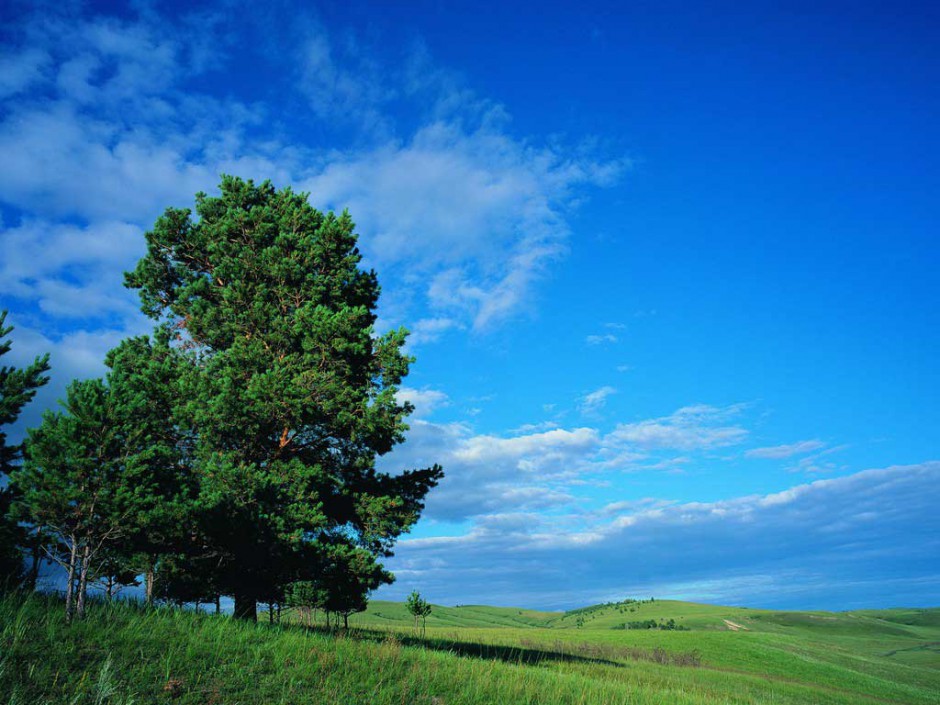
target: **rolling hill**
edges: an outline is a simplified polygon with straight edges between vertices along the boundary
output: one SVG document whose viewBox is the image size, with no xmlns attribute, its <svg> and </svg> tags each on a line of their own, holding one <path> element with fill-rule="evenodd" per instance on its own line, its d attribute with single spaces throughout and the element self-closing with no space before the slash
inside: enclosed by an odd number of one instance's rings
<svg viewBox="0 0 940 705">
<path fill-rule="evenodd" d="M 86 620 L 66 626 L 60 604 L 51 598 L 0 598 L 0 705 L 175 703 L 421 703 L 425 705 L 504 703 L 646 703 L 712 705 L 731 703 L 922 704 L 940 702 L 940 609 L 867 610 L 855 612 L 782 612 L 669 601 L 599 605 L 562 613 L 482 606 L 434 607 L 424 634 L 415 630 L 403 604 L 375 600 L 364 614 L 353 616 L 349 633 L 301 627 L 287 615 L 282 625 L 237 623 L 226 617 L 165 608 L 147 610 L 133 604 L 93 604 Z M 623 623 L 651 621 L 682 628 L 624 629 Z"/>
</svg>

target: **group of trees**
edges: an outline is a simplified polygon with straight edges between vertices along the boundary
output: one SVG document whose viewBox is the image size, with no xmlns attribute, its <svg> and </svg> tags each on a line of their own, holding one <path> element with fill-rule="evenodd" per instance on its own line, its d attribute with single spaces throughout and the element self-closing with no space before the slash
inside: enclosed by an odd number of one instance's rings
<svg viewBox="0 0 940 705">
<path fill-rule="evenodd" d="M 71 382 L 60 412 L 46 412 L 39 427 L 29 431 L 22 464 L 14 451 L 4 451 L 6 530 L 19 535 L 3 545 L 36 546 L 66 570 L 66 612 L 81 615 L 89 583 L 99 583 L 109 595 L 142 577 L 147 601 L 218 602 L 220 594 L 233 597 L 236 617 L 256 619 L 257 603 L 309 605 L 344 617 L 363 608 L 369 592 L 394 579 L 379 561 L 391 554 L 395 540 L 418 520 L 427 493 L 444 475 L 439 465 L 392 474 L 377 471 L 376 459 L 403 441 L 411 406 L 395 396 L 413 358 L 404 355 L 405 329 L 376 336 L 373 327 L 380 288 L 374 271 L 362 270 L 351 217 L 314 210 L 304 194 L 224 176 L 218 198 L 197 193 L 196 211 L 169 208 L 146 236 L 147 252 L 124 282 L 139 291 L 143 310 L 156 324 L 152 335 L 127 339 L 107 354 L 105 378 Z M 15 388 L 33 389 L 44 381 L 48 362 L 42 358 L 25 370 L 4 375 L 2 422 L 8 424 L 31 395 Z"/>
<path fill-rule="evenodd" d="M 685 631 L 689 630 L 689 628 L 678 623 L 671 617 L 668 621 L 661 618 L 659 620 L 653 619 L 628 621 L 611 628 L 615 629 L 634 630 L 641 629 L 649 629 Z"/>
</svg>

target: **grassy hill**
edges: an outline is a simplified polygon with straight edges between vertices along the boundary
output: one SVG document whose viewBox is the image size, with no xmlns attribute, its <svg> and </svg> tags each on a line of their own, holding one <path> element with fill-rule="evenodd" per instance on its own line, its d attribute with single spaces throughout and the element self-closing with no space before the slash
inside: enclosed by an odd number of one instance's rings
<svg viewBox="0 0 940 705">
<path fill-rule="evenodd" d="M 479 606 L 435 607 L 424 638 L 410 627 L 411 619 L 401 604 L 377 601 L 350 621 L 357 626 L 345 635 L 291 625 L 239 624 L 226 617 L 166 609 L 147 611 L 133 605 L 93 605 L 85 622 L 65 625 L 60 604 L 47 599 L 0 599 L 0 705 L 174 703 L 422 703 L 428 705 L 496 703 L 650 703 L 702 705 L 733 703 L 852 703 L 940 703 L 940 610 L 892 610 L 837 613 L 765 611 L 659 600 L 635 605 L 603 605 L 562 613 Z M 620 629 L 623 622 L 646 620 L 681 623 L 688 630 Z"/>
</svg>

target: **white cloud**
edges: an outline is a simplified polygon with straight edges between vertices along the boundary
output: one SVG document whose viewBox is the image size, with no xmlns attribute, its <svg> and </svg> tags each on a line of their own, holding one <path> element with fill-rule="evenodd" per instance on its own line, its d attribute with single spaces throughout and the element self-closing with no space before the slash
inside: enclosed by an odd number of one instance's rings
<svg viewBox="0 0 940 705">
<path fill-rule="evenodd" d="M 581 451 L 593 447 L 597 441 L 597 431 L 589 428 L 578 428 L 573 430 L 557 429 L 506 438 L 491 436 L 476 436 L 468 439 L 455 451 L 454 456 L 460 460 L 478 462 L 507 462 L 516 463 L 518 468 L 528 470 L 539 469 L 545 465 L 546 461 L 569 457 L 571 451 Z"/>
<path fill-rule="evenodd" d="M 704 405 L 683 407 L 670 416 L 633 423 L 618 425 L 608 437 L 611 442 L 631 445 L 645 449 L 703 450 L 738 444 L 748 436 L 747 430 L 737 425 L 720 425 L 741 411 L 742 405 L 737 405 L 721 408 Z"/>
<path fill-rule="evenodd" d="M 301 89 L 307 95 L 309 104 L 315 115 L 329 121 L 352 122 L 360 129 L 374 135 L 387 135 L 391 130 L 390 120 L 383 114 L 383 107 L 397 93 L 382 71 L 361 49 L 352 36 L 347 36 L 345 42 L 335 44 L 325 29 L 319 26 L 309 26 L 297 57 L 301 68 Z"/>
<path fill-rule="evenodd" d="M 526 424 L 504 434 L 477 434 L 469 424 L 432 422 L 415 417 L 406 442 L 382 460 L 384 468 L 392 471 L 441 463 L 447 476 L 429 497 L 425 515 L 431 519 L 459 521 L 489 513 L 516 511 L 521 500 L 528 509 L 536 504 L 558 508 L 575 502 L 575 488 L 587 484 L 603 484 L 602 476 L 609 473 L 679 472 L 696 461 L 696 455 L 745 437 L 746 429 L 718 424 L 741 413 L 743 405 L 716 407 L 700 405 L 682 408 L 669 417 L 615 427 L 609 434 L 592 427 L 560 428 L 556 423 Z M 439 393 L 428 390 L 404 390 L 418 400 L 424 394 L 433 407 Z M 604 387 L 593 394 L 594 408 L 613 391 Z M 515 491 L 524 487 L 525 493 Z"/>
<path fill-rule="evenodd" d="M 34 301 L 43 312 L 62 318 L 98 318 L 116 313 L 127 319 L 137 316 L 136 295 L 124 290 L 122 272 L 132 268 L 145 249 L 141 228 L 127 223 L 104 221 L 85 227 L 40 221 L 26 221 L 19 226 L 5 230 L 0 241 L 0 293 Z"/>
<path fill-rule="evenodd" d="M 398 391 L 397 397 L 400 402 L 410 402 L 415 408 L 412 418 L 423 418 L 432 414 L 435 410 L 448 405 L 450 400 L 447 394 L 438 390 L 427 388 L 421 389 L 417 389 L 409 387 L 401 387 Z"/>
<path fill-rule="evenodd" d="M 839 445 L 801 458 L 793 465 L 788 469 L 792 472 L 801 472 L 813 474 L 833 473 L 846 470 L 847 466 L 829 459 L 829 456 L 840 452 L 848 447 L 847 445 Z"/>
<path fill-rule="evenodd" d="M 191 80 L 209 67 L 224 67 L 232 40 L 222 18 L 182 16 L 171 26 L 150 10 L 138 22 L 63 13 L 37 12 L 22 33 L 31 43 L 1 58 L 0 92 L 15 96 L 0 119 L 0 150 L 6 159 L 0 177 L 0 201 L 26 213 L 22 228 L 48 225 L 87 238 L 89 246 L 82 266 L 111 281 L 127 267 L 124 233 L 116 237 L 114 254 L 97 247 L 96 233 L 144 230 L 166 206 L 188 206 L 198 190 L 212 191 L 221 171 L 307 188 L 317 207 L 350 208 L 362 234 L 361 247 L 368 261 L 380 264 L 387 285 L 382 315 L 392 324 L 417 319 L 411 344 L 427 343 L 452 330 L 484 330 L 532 308 L 534 284 L 566 249 L 567 219 L 586 187 L 611 184 L 626 162 L 588 155 L 586 150 L 524 139 L 510 134 L 505 109 L 469 91 L 457 77 L 434 65 L 424 49 L 412 50 L 402 67 L 383 65 L 353 33 L 334 37 L 306 16 L 281 31 L 296 39 L 297 53 L 285 56 L 284 82 L 308 103 L 313 124 L 332 130 L 339 115 L 355 124 L 355 137 L 330 152 L 282 135 L 269 106 L 219 98 L 192 89 Z M 53 318 L 121 308 L 88 282 L 74 282 L 51 264 L 26 283 L 28 268 L 13 273 L 23 297 L 39 296 L 43 312 Z M 407 123 L 396 116 L 405 104 L 417 118 Z M 41 85 L 43 96 L 22 92 Z M 81 298 L 90 303 L 83 309 L 73 304 Z"/>
<path fill-rule="evenodd" d="M 436 341 L 447 332 L 453 330 L 463 328 L 461 324 L 453 319 L 444 317 L 436 318 L 423 318 L 410 325 L 410 334 L 408 340 L 409 345 L 419 345 Z"/>
<path fill-rule="evenodd" d="M 608 503 L 597 513 L 602 516 L 618 516 L 634 514 L 641 512 L 664 507 L 675 503 L 668 500 L 649 497 L 633 500 L 622 500 Z"/>
<path fill-rule="evenodd" d="M 547 265 L 564 253 L 568 227 L 564 216 L 573 206 L 575 188 L 608 183 L 620 166 L 567 155 L 549 147 L 536 148 L 507 135 L 500 126 L 485 121 L 470 129 L 461 121 L 439 121 L 423 126 L 405 144 L 391 143 L 379 148 L 338 156 L 320 173 L 304 182 L 303 188 L 335 209 L 347 208 L 354 214 L 368 254 L 386 267 L 407 262 L 410 270 L 432 274 L 426 300 L 436 309 L 467 320 L 479 331 L 528 308 L 532 284 L 542 275 Z"/>
<path fill-rule="evenodd" d="M 757 448 L 746 451 L 745 456 L 754 458 L 769 459 L 782 459 L 804 454 L 824 447 L 826 445 L 822 441 L 813 439 L 801 441 L 789 444 Z"/>
<path fill-rule="evenodd" d="M 586 343 L 593 346 L 605 344 L 610 344 L 618 342 L 617 336 L 610 334 L 593 334 L 588 336 L 584 339 Z"/>
<path fill-rule="evenodd" d="M 940 548 L 940 520 L 934 508 L 940 499 L 940 461 L 865 471 L 849 476 L 802 485 L 777 494 L 741 497 L 713 503 L 670 503 L 651 498 L 611 502 L 598 515 L 598 524 L 573 529 L 545 517 L 525 517 L 481 525 L 464 535 L 401 542 L 391 568 L 408 570 L 409 583 L 440 602 L 516 603 L 520 594 L 526 595 L 526 606 L 569 608 L 609 599 L 646 595 L 783 607 L 844 609 L 864 605 L 904 604 L 908 599 L 938 601 L 936 555 Z M 395 587 L 384 590 L 384 596 L 396 597 Z"/>
<path fill-rule="evenodd" d="M 523 429 L 513 435 L 501 436 L 474 434 L 469 426 L 462 424 L 437 424 L 416 418 L 412 423 L 407 442 L 383 460 L 384 467 L 391 470 L 439 463 L 445 468 L 445 478 L 429 497 L 424 515 L 432 519 L 457 521 L 486 514 L 559 507 L 574 501 L 568 482 L 585 468 L 598 445 L 598 431 L 588 428 L 541 430 L 534 433 Z"/>
<path fill-rule="evenodd" d="M 586 394 L 580 399 L 579 406 L 580 413 L 587 415 L 596 414 L 605 406 L 607 398 L 616 393 L 616 388 L 609 386 L 604 386 L 594 391 Z"/>
</svg>

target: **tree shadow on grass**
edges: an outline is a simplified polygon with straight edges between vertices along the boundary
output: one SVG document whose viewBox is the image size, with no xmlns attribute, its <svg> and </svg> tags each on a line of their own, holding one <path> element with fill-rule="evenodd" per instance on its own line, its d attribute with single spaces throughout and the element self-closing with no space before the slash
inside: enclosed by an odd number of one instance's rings
<svg viewBox="0 0 940 705">
<path fill-rule="evenodd" d="M 625 667 L 624 663 L 606 657 L 600 653 L 581 654 L 556 648 L 545 648 L 533 642 L 526 642 L 520 646 L 512 646 L 462 641 L 457 639 L 441 637 L 424 637 L 412 636 L 398 632 L 363 628 L 334 631 L 319 626 L 303 627 L 327 635 L 339 636 L 356 640 L 377 643 L 395 642 L 403 646 L 418 647 L 455 654 L 459 656 L 526 665 L 536 665 L 553 662 L 599 664 L 617 667 Z M 590 645 L 570 644 L 568 648 L 577 649 Z"/>
</svg>

